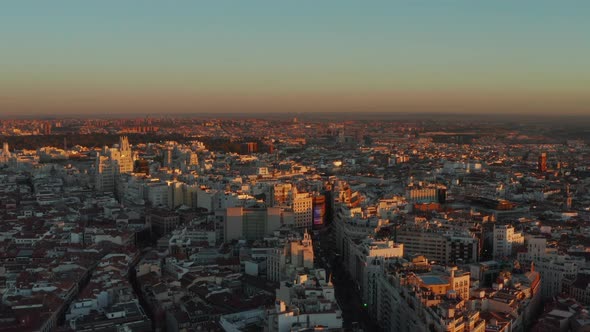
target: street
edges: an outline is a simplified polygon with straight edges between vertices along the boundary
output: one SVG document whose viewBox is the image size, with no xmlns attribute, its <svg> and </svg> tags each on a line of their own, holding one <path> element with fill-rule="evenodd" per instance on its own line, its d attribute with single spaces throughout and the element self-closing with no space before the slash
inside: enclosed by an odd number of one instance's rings
<svg viewBox="0 0 590 332">
<path fill-rule="evenodd" d="M 332 275 L 332 281 L 334 285 L 335 294 L 343 315 L 343 327 L 348 331 L 379 331 L 378 326 L 372 321 L 363 305 L 355 284 L 346 271 L 342 263 L 332 247 L 332 242 L 330 237 L 331 227 L 328 227 L 318 232 L 314 239 L 314 253 L 316 260 L 316 264 L 325 269 L 327 273 Z"/>
</svg>

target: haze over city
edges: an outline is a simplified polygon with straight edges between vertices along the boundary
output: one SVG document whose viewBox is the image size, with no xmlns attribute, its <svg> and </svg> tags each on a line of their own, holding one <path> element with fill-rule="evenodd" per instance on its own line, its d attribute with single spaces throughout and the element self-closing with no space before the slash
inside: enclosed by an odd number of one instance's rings
<svg viewBox="0 0 590 332">
<path fill-rule="evenodd" d="M 0 63 L 0 115 L 49 114 L 191 113 L 222 112 L 237 113 L 260 112 L 362 112 L 549 114 L 587 114 L 590 103 L 590 47 L 587 34 L 590 29 L 590 4 L 586 1 L 431 1 L 374 1 L 369 4 L 356 1 L 308 1 L 286 2 L 258 1 L 178 1 L 173 4 L 157 1 L 47 1 L 39 2 L 19 1 L 4 5 L 0 14 L 0 37 L 2 44 Z"/>
</svg>

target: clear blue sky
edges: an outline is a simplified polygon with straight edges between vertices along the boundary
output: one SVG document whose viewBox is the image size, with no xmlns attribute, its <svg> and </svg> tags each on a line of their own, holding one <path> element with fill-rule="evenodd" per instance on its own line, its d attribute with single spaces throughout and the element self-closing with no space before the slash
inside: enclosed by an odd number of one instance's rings
<svg viewBox="0 0 590 332">
<path fill-rule="evenodd" d="M 340 110 L 498 112 L 543 112 L 590 113 L 590 1 L 475 1 L 471 0 L 393 1 L 119 1 L 35 1 L 20 0 L 1 4 L 0 17 L 0 113 L 166 112 Z"/>
</svg>

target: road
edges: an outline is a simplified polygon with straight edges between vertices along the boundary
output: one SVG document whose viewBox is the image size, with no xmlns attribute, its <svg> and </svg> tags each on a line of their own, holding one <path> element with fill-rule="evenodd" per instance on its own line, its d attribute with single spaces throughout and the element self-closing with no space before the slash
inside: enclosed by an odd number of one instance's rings
<svg viewBox="0 0 590 332">
<path fill-rule="evenodd" d="M 355 284 L 348 274 L 336 255 L 332 243 L 330 236 L 331 229 L 329 227 L 319 232 L 314 238 L 314 253 L 316 264 L 325 269 L 327 273 L 332 275 L 332 281 L 334 285 L 336 298 L 343 314 L 343 325 L 346 330 L 351 331 L 379 331 L 378 327 L 369 316 L 363 305 Z"/>
</svg>

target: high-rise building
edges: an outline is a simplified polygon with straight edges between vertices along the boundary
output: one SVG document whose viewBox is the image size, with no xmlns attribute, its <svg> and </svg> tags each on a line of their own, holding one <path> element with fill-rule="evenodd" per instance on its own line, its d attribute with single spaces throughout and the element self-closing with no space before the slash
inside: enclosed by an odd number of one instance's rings
<svg viewBox="0 0 590 332">
<path fill-rule="evenodd" d="M 168 167 L 172 167 L 173 159 L 173 152 L 171 148 L 166 148 L 168 149 L 164 150 L 163 161 L 163 166 Z"/>
<path fill-rule="evenodd" d="M 292 206 L 295 217 L 295 228 L 306 229 L 312 227 L 313 217 L 313 200 L 311 194 L 307 193 L 297 193 L 294 198 Z"/>
<path fill-rule="evenodd" d="M 3 145 L 2 153 L 0 155 L 0 164 L 5 164 L 9 163 L 12 156 L 12 155 L 9 150 L 9 144 L 6 142 L 4 142 Z"/>
<path fill-rule="evenodd" d="M 9 156 L 10 154 L 9 148 L 9 144 L 6 142 L 3 143 L 2 156 Z"/>
<path fill-rule="evenodd" d="M 542 152 L 538 159 L 538 171 L 541 172 L 546 172 L 547 170 L 547 156 L 545 152 Z"/>
<path fill-rule="evenodd" d="M 258 144 L 255 142 L 245 142 L 247 143 L 242 143 L 240 147 L 241 151 L 242 154 L 246 154 L 255 153 L 258 151 Z"/>
<path fill-rule="evenodd" d="M 195 153 L 191 151 L 191 152 L 186 153 L 186 165 L 190 167 L 194 167 L 198 166 L 199 162 L 198 161 L 198 155 Z"/>
<path fill-rule="evenodd" d="M 98 156 L 96 160 L 95 169 L 96 173 L 95 184 L 97 191 L 109 192 L 113 192 L 115 187 L 114 179 L 115 175 L 114 166 L 111 159 L 106 156 Z"/>
<path fill-rule="evenodd" d="M 133 157 L 131 149 L 128 140 L 127 136 L 121 136 L 119 143 L 119 153 L 118 158 L 116 158 L 117 167 L 116 170 L 119 174 L 129 173 L 133 172 Z"/>
<path fill-rule="evenodd" d="M 126 136 L 121 136 L 119 143 L 119 148 L 109 148 L 105 146 L 102 151 L 100 156 L 97 157 L 95 167 L 96 176 L 95 181 L 97 190 L 107 192 L 114 192 L 116 177 L 121 174 L 131 173 L 134 169 L 134 164 L 133 155 L 128 140 Z"/>
<path fill-rule="evenodd" d="M 51 122 L 44 122 L 42 126 L 44 136 L 45 135 L 49 135 L 51 134 L 52 126 Z"/>
<path fill-rule="evenodd" d="M 176 181 L 170 181 L 167 183 L 168 187 L 168 206 L 170 209 L 174 209 L 184 204 L 185 194 L 183 191 L 184 183 Z"/>
</svg>

